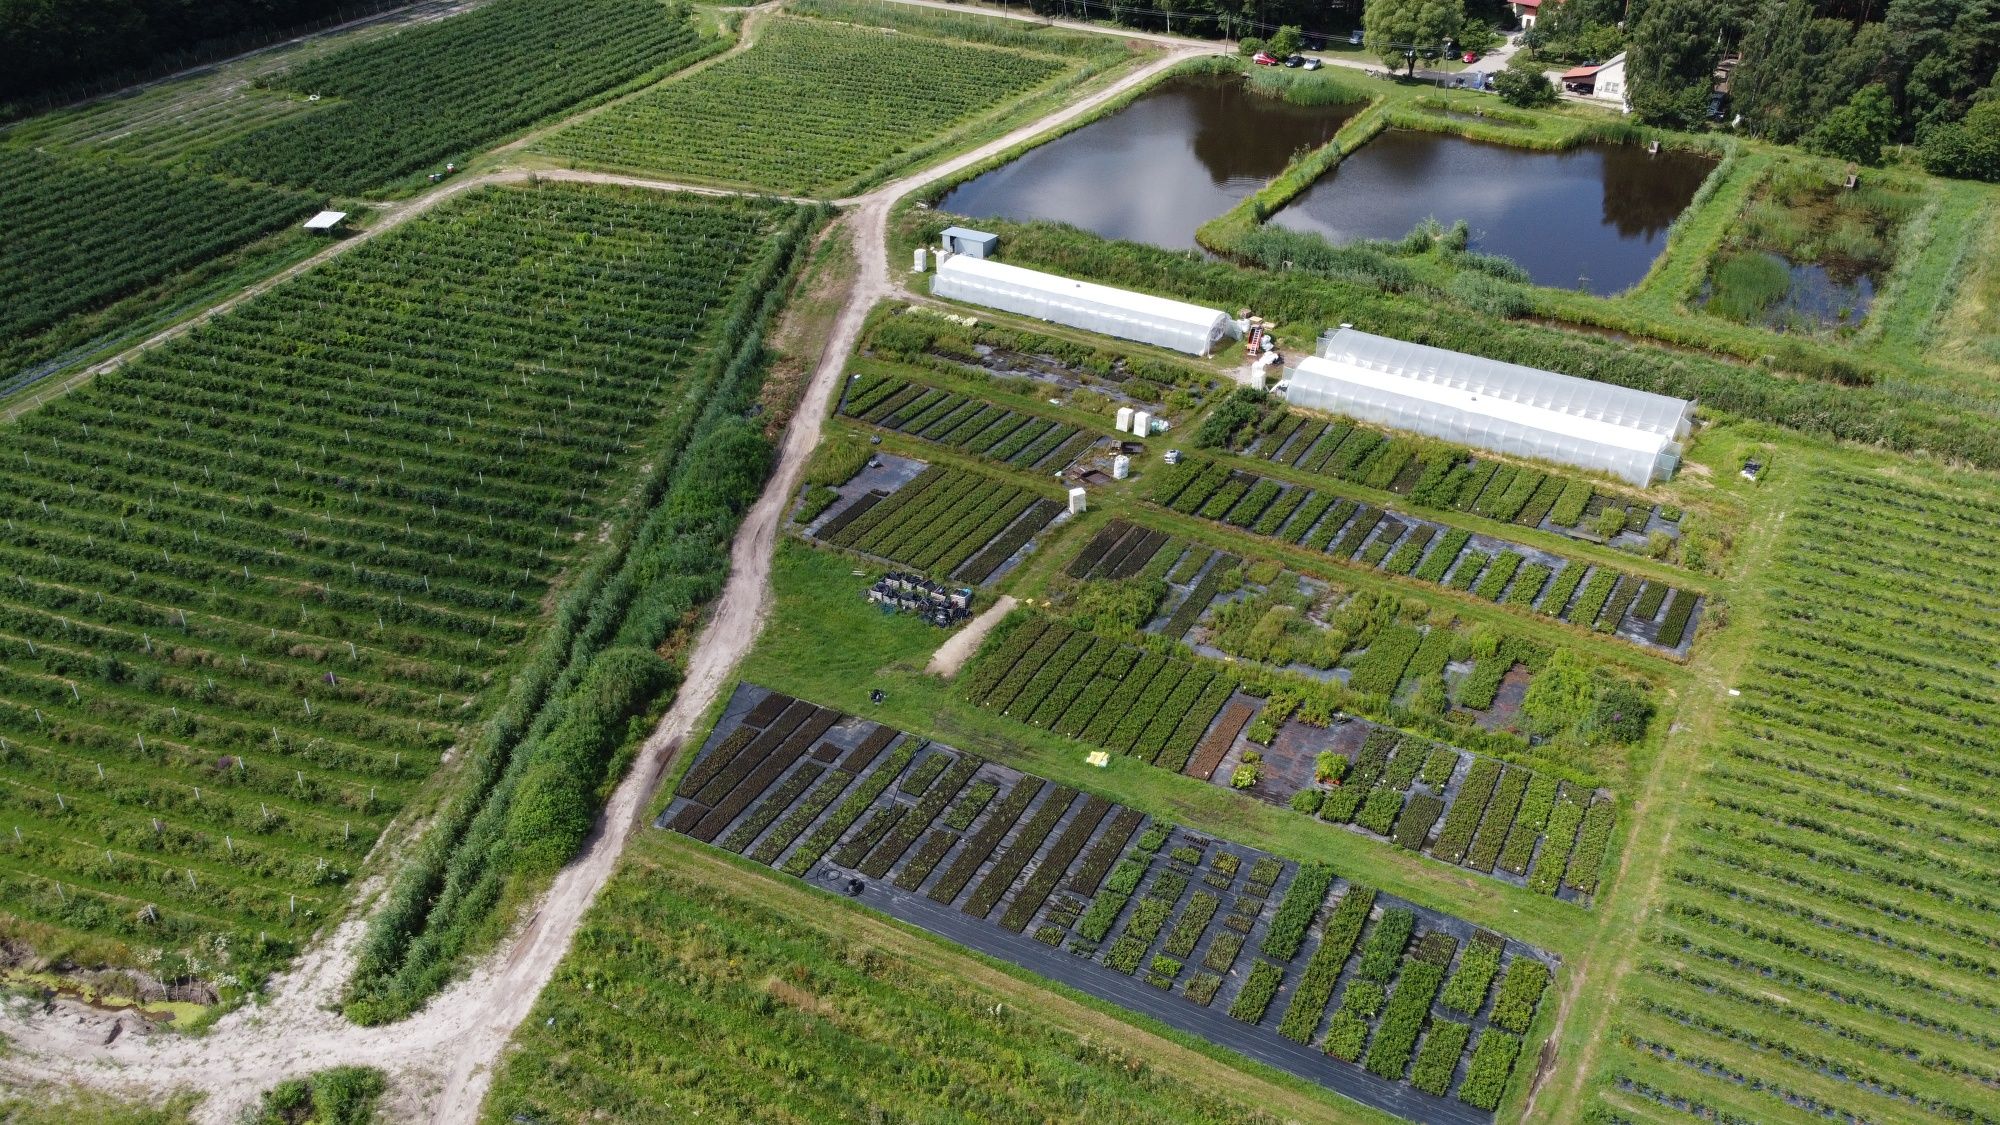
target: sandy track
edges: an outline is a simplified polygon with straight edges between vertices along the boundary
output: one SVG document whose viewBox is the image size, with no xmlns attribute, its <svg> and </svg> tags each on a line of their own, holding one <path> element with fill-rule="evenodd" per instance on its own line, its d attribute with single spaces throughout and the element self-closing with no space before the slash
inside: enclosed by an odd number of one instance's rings
<svg viewBox="0 0 2000 1125">
<path fill-rule="evenodd" d="M 768 612 L 770 567 L 785 513 L 870 307 L 904 290 L 887 257 L 887 224 L 892 205 L 907 194 L 1092 111 L 1200 51 L 1180 45 L 1097 92 L 984 145 L 847 201 L 844 226 L 856 249 L 856 266 L 845 298 L 781 445 L 778 464 L 733 541 L 729 579 L 695 645 L 681 689 L 604 810 L 582 852 L 557 878 L 533 914 L 497 953 L 407 1021 L 376 1028 L 356 1027 L 334 1010 L 366 922 L 351 918 L 272 983 L 268 1003 L 231 1012 L 202 1039 L 119 1034 L 108 1046 L 99 1040 L 115 1020 L 99 1019 L 78 1030 L 74 1008 L 53 1017 L 12 1009 L 0 1015 L 0 1028 L 20 1049 L 0 1072 L 114 1088 L 153 1101 L 164 1088 L 191 1087 L 210 1092 L 199 1117 L 217 1123 L 233 1121 L 267 1087 L 284 1078 L 339 1064 L 373 1065 L 391 1073 L 396 1120 L 474 1121 L 502 1049 L 560 962 L 587 908 L 609 878 L 675 754 L 754 642 Z M 501 170 L 467 178 L 390 210 L 374 226 L 75 377 L 69 386 L 106 371 L 293 277 L 401 225 L 459 193 L 489 184 L 542 178 L 714 195 L 743 193 L 612 174 L 566 171 Z"/>
<path fill-rule="evenodd" d="M 929 674 L 950 678 L 954 676 L 977 649 L 985 637 L 1018 603 L 1011 595 L 1003 595 L 990 607 L 945 641 L 935 652 L 925 670 Z"/>
</svg>

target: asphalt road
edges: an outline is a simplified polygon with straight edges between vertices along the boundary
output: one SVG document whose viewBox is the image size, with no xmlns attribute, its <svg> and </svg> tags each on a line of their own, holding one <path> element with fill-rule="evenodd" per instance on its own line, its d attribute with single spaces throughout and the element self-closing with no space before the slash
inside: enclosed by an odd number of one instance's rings
<svg viewBox="0 0 2000 1125">
<path fill-rule="evenodd" d="M 1276 1034 L 1276 1013 L 1267 1013 L 1265 1026 L 1244 1024 L 1219 1007 L 1204 1007 L 1106 967 L 935 902 L 923 895 L 903 891 L 888 882 L 869 880 L 857 901 L 960 945 L 1030 971 L 1084 993 L 1150 1017 L 1169 1026 L 1334 1091 L 1357 1102 L 1426 1125 L 1491 1125 L 1492 1114 L 1457 1100 L 1429 1095 L 1405 1083 L 1385 1081 L 1363 1069 Z M 822 862 L 811 871 L 811 881 L 839 892 L 851 873 Z"/>
</svg>

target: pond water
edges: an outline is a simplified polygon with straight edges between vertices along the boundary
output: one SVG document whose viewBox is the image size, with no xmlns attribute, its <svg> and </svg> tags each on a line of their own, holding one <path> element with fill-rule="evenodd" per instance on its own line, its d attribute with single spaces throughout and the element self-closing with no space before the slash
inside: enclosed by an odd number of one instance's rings
<svg viewBox="0 0 2000 1125">
<path fill-rule="evenodd" d="M 937 205 L 942 210 L 970 217 L 1063 221 L 1106 237 L 1145 242 L 1172 249 L 1194 248 L 1196 228 L 1230 209 L 1282 170 L 1298 149 L 1323 146 L 1360 106 L 1302 106 L 1250 92 L 1239 77 L 1215 75 L 1171 79 L 1120 111 L 1026 153 L 1020 158 L 952 189 Z"/>
<path fill-rule="evenodd" d="M 1810 330 L 1859 324 L 1865 317 L 1875 294 L 1875 277 L 1867 271 L 1849 264 L 1795 263 L 1779 254 L 1768 251 L 1748 251 L 1760 273 L 1770 275 L 1767 282 L 1736 283 L 1736 292 L 1718 295 L 1718 288 L 1730 284 L 1732 259 L 1726 259 L 1704 286 L 1701 302 L 1722 315 L 1779 329 Z"/>
<path fill-rule="evenodd" d="M 1639 282 L 1664 246 L 1668 229 L 1715 164 L 1707 157 L 1672 150 L 1651 155 L 1639 146 L 1591 144 L 1560 152 L 1543 152 L 1409 130 L 1388 130 L 1358 150 L 1269 220 L 1292 229 L 1319 233 L 1336 242 L 1400 238 L 1427 217 L 1449 225 L 1462 218 L 1471 226 L 1473 249 L 1510 258 L 1522 266 L 1537 284 L 1613 295 Z"/>
</svg>

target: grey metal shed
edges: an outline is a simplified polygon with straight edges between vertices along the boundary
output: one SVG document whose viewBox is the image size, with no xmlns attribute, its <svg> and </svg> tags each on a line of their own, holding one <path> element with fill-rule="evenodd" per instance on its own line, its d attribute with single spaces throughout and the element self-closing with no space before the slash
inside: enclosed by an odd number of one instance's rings
<svg viewBox="0 0 2000 1125">
<path fill-rule="evenodd" d="M 974 258 L 983 259 L 991 257 L 997 249 L 997 235 L 961 227 L 953 226 L 945 229 L 940 235 L 943 249 L 955 254 L 964 254 Z"/>
</svg>

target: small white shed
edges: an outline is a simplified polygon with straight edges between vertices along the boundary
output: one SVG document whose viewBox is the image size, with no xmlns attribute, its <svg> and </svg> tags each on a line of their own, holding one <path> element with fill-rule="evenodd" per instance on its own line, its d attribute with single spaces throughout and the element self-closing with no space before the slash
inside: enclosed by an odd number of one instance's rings
<svg viewBox="0 0 2000 1125">
<path fill-rule="evenodd" d="M 1077 280 L 958 253 L 942 261 L 936 270 L 933 291 L 937 296 L 1030 316 L 1041 320 L 1167 348 L 1198 356 L 1205 355 L 1221 340 L 1232 334 L 1234 324 L 1224 312 L 1184 302 Z"/>
<path fill-rule="evenodd" d="M 323 210 L 305 222 L 303 229 L 316 232 L 329 233 L 337 229 L 339 225 L 347 216 L 347 212 L 328 210 Z"/>
<path fill-rule="evenodd" d="M 993 257 L 997 250 L 997 235 L 956 226 L 945 228 L 940 237 L 941 247 L 946 252 L 953 254 L 962 254 L 981 259 Z"/>
</svg>

